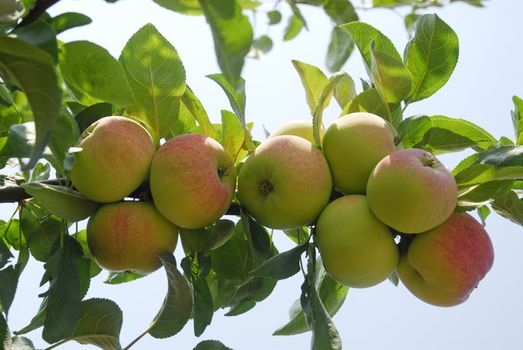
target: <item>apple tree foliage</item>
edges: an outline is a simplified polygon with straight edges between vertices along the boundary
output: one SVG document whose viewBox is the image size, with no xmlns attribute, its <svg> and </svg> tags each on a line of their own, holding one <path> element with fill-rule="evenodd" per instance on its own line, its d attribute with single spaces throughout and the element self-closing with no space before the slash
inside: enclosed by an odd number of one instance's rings
<svg viewBox="0 0 523 350">
<path fill-rule="evenodd" d="M 467 120 L 440 115 L 408 115 L 408 106 L 431 96 L 448 82 L 458 59 L 459 44 L 455 32 L 438 16 L 419 11 L 444 3 L 438 0 L 369 0 L 360 8 L 345 0 L 278 0 L 269 11 L 253 0 L 153 0 L 165 8 L 187 15 L 204 16 L 211 30 L 221 73 L 208 75 L 227 94 L 232 110 L 221 110 L 221 124 L 212 124 L 201 101 L 195 95 L 186 80 L 184 66 L 176 50 L 152 24 L 145 25 L 128 40 L 119 57 L 113 57 L 106 49 L 88 41 L 60 42 L 55 35 L 74 27 L 89 24 L 92 20 L 81 13 L 64 13 L 51 18 L 45 10 L 57 0 L 3 1 L 0 16 L 0 164 L 4 170 L 0 175 L 0 202 L 19 203 L 10 219 L 0 222 L 0 349 L 35 348 L 23 334 L 41 327 L 43 339 L 53 347 L 72 340 L 106 349 L 122 349 L 119 336 L 123 321 L 121 308 L 108 299 L 85 299 L 92 278 L 102 272 L 90 256 L 84 231 L 73 224 L 90 216 L 99 205 L 76 193 L 68 178 L 80 133 L 96 120 L 107 115 L 127 115 L 143 123 L 157 141 L 196 131 L 219 140 L 239 164 L 259 143 L 251 137 L 251 124 L 245 115 L 246 93 L 241 73 L 247 55 L 258 57 L 272 49 L 273 41 L 266 35 L 255 35 L 248 13 L 266 18 L 270 25 L 286 21 L 283 38 L 290 41 L 308 26 L 301 9 L 305 6 L 321 7 L 334 24 L 325 62 L 332 75 L 327 75 L 315 66 L 299 61 L 292 62 L 302 82 L 313 122 L 316 145 L 321 148 L 319 132 L 323 111 L 332 101 L 339 105 L 340 115 L 361 111 L 373 112 L 395 125 L 405 148 L 420 147 L 436 154 L 472 149 L 473 153 L 452 170 L 459 188 L 458 211 L 477 211 L 484 221 L 492 210 L 519 225 L 523 225 L 523 100 L 515 95 L 512 116 L 516 136 L 497 139 L 487 131 Z M 313 243 L 314 226 L 284 231 L 297 245 L 287 252 L 278 252 L 267 229 L 258 223 L 235 201 L 226 213 L 237 220 L 223 219 L 198 231 L 208 238 L 199 241 L 195 235 L 182 235 L 186 256 L 178 263 L 170 253 L 161 256 L 168 284 L 164 304 L 145 332 L 156 338 L 172 337 L 192 319 L 195 336 L 201 336 L 212 320 L 214 311 L 225 307 L 229 316 L 245 313 L 271 294 L 278 281 L 302 272 L 304 279 L 300 296 L 292 306 L 290 322 L 276 329 L 274 335 L 290 335 L 312 331 L 312 349 L 341 349 L 341 339 L 331 318 L 343 304 L 348 290 L 326 274 Z M 45 264 L 40 284 L 48 289 L 40 295 L 41 305 L 23 329 L 11 330 L 7 322 L 19 278 L 30 258 Z M 407 6 L 412 9 L 404 21 L 412 36 L 401 54 L 386 35 L 368 24 L 358 21 L 359 9 Z M 340 70 L 352 53 L 358 50 L 368 73 L 358 90 L 352 76 Z M 144 276 L 128 272 L 109 274 L 104 282 L 111 284 L 127 283 Z M 194 349 L 229 349 L 218 341 L 206 339 Z M 142 186 L 131 195 L 138 199 L 148 198 L 148 187 Z M 477 7 L 483 6 L 481 0 L 461 0 Z M 289 18 L 282 18 L 286 5 L 291 9 Z"/>
</svg>

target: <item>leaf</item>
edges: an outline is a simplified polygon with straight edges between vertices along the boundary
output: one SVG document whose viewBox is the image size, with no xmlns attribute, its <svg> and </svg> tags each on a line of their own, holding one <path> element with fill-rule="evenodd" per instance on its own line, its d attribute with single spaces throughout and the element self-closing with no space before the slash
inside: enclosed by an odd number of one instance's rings
<svg viewBox="0 0 523 350">
<path fill-rule="evenodd" d="M 484 205 L 477 209 L 477 213 L 481 220 L 483 226 L 487 225 L 486 224 L 486 221 L 488 217 L 491 213 L 491 211 L 488 206 Z"/>
<path fill-rule="evenodd" d="M 402 62 L 389 55 L 374 49 L 374 42 L 371 43 L 371 79 L 378 93 L 384 102 L 396 105 L 406 98 L 411 94 L 412 82 L 412 78 L 409 72 L 405 67 Z"/>
<path fill-rule="evenodd" d="M 371 53 L 371 43 L 374 42 L 374 50 L 378 51 L 391 57 L 397 61 L 401 61 L 401 56 L 400 56 L 391 40 L 378 30 L 372 26 L 363 22 L 356 22 L 358 21 L 339 26 L 340 28 L 346 31 L 352 38 L 359 50 L 364 60 L 368 72 L 370 72 L 372 64 Z"/>
<path fill-rule="evenodd" d="M 301 11 L 298 7 L 296 3 L 296 0 L 286 0 L 286 1 L 290 8 L 293 14 L 293 16 L 297 17 L 302 23 L 305 28 L 308 29 L 307 23 Z"/>
<path fill-rule="evenodd" d="M 104 283 L 113 285 L 125 283 L 134 281 L 135 280 L 145 277 L 145 275 L 140 274 L 128 271 L 123 271 L 125 272 L 113 272 L 109 273 L 107 277 L 103 280 Z"/>
<path fill-rule="evenodd" d="M 231 220 L 218 220 L 214 223 L 202 229 L 180 229 L 180 236 L 184 250 L 191 253 L 204 252 L 219 248 L 229 240 L 234 233 L 235 224 Z"/>
<path fill-rule="evenodd" d="M 514 126 L 514 128 L 516 136 L 516 144 L 521 145 L 523 145 L 523 99 L 522 99 L 517 96 L 513 96 L 514 109 L 512 112 L 512 118 Z"/>
<path fill-rule="evenodd" d="M 277 280 L 287 279 L 300 271 L 300 262 L 301 256 L 307 249 L 309 244 L 308 240 L 288 251 L 278 254 L 266 261 L 253 271 L 251 271 L 250 275 L 256 277 L 270 277 Z"/>
<path fill-rule="evenodd" d="M 343 304 L 346 298 L 349 288 L 338 283 L 331 278 L 328 274 L 324 274 L 321 280 L 319 290 L 319 296 L 328 313 L 331 317 L 334 316 Z M 272 335 L 293 335 L 303 333 L 310 330 L 305 318 L 305 315 L 300 304 L 300 300 L 297 300 L 292 306 L 289 312 L 291 320 L 285 325 L 277 329 Z"/>
<path fill-rule="evenodd" d="M 222 143 L 225 149 L 232 157 L 235 163 L 241 161 L 238 156 L 243 146 L 245 138 L 245 132 L 239 119 L 232 113 L 223 109 L 221 112 L 222 124 L 222 129 L 223 139 Z"/>
<path fill-rule="evenodd" d="M 202 130 L 204 134 L 210 137 L 215 138 L 216 131 L 212 125 L 206 112 L 203 106 L 192 90 L 191 90 L 188 85 L 182 97 L 182 102 L 183 104 L 198 123 Z"/>
<path fill-rule="evenodd" d="M 513 166 L 501 167 L 499 168 L 493 165 L 487 164 L 475 164 L 455 175 L 455 179 L 458 186 L 461 189 L 478 185 L 494 181 L 509 180 L 523 180 L 523 166 Z"/>
<path fill-rule="evenodd" d="M 347 23 L 355 21 L 358 21 L 358 16 L 352 4 L 349 0 L 324 0 L 323 3 L 323 7 L 326 14 L 338 25 Z"/>
<path fill-rule="evenodd" d="M 56 216 L 51 215 L 34 201 L 27 201 L 22 208 L 20 226 L 25 237 L 32 256 L 38 261 L 45 262 L 53 255 L 53 250 L 63 228 L 62 223 Z"/>
<path fill-rule="evenodd" d="M 45 154 L 46 159 L 51 162 L 57 173 L 57 177 L 63 177 L 66 171 L 70 170 L 70 164 L 72 164 L 72 156 L 68 153 L 70 148 L 74 145 L 80 136 L 80 132 L 77 124 L 73 117 L 63 112 L 55 121 L 51 129 L 51 136 L 48 145 L 52 155 Z"/>
<path fill-rule="evenodd" d="M 57 35 L 65 31 L 73 28 L 90 24 L 92 22 L 91 18 L 83 14 L 74 12 L 67 12 L 58 15 L 54 17 L 49 20 L 49 21 Z"/>
<path fill-rule="evenodd" d="M 330 41 L 328 47 L 326 60 L 326 64 L 327 68 L 330 72 L 334 72 L 339 71 L 351 55 L 354 48 L 354 42 L 350 36 L 344 31 L 338 27 L 334 27 L 331 34 Z"/>
<path fill-rule="evenodd" d="M 280 12 L 277 10 L 272 10 L 267 12 L 267 16 L 269 20 L 269 25 L 274 25 L 280 23 L 282 18 L 281 12 Z"/>
<path fill-rule="evenodd" d="M 499 167 L 519 166 L 523 166 L 523 146 L 495 146 L 495 147 L 479 154 L 479 156 L 476 161 L 476 162 L 484 164 L 490 164 Z"/>
<path fill-rule="evenodd" d="M 9 311 L 11 305 L 14 299 L 17 288 L 20 272 L 15 266 L 8 266 L 1 270 L 0 271 L 0 284 L 3 288 L 0 288 L 0 309 L 7 315 Z"/>
<path fill-rule="evenodd" d="M 211 324 L 214 311 L 214 308 L 212 296 L 208 283 L 204 276 L 199 275 L 198 277 L 192 280 L 194 303 L 194 334 L 198 337 L 203 334 L 207 326 Z"/>
<path fill-rule="evenodd" d="M 437 116 L 430 116 L 430 126 L 423 135 L 423 139 L 415 144 L 414 147 L 423 148 L 435 154 L 449 152 L 459 151 L 467 148 L 471 148 L 477 151 L 483 151 L 488 149 L 498 142 L 490 133 L 471 122 L 461 119 L 457 119 L 439 115 Z"/>
<path fill-rule="evenodd" d="M 78 124 L 80 133 L 82 133 L 92 124 L 98 120 L 104 117 L 113 115 L 113 105 L 109 103 L 98 103 L 87 107 L 84 109 L 75 116 L 75 119 Z"/>
<path fill-rule="evenodd" d="M 43 19 L 39 18 L 34 21 L 24 26 L 15 28 L 12 32 L 17 38 L 45 51 L 50 55 L 55 64 L 58 60 L 58 49 L 57 45 L 56 34 L 52 26 Z"/>
<path fill-rule="evenodd" d="M 117 60 L 104 48 L 88 41 L 75 41 L 62 44 L 60 58 L 60 68 L 63 78 L 70 87 L 97 100 L 110 102 L 121 105 L 129 104 L 132 100 L 131 90 L 123 70 Z"/>
<path fill-rule="evenodd" d="M 384 103 L 379 94 L 375 88 L 370 88 L 363 91 L 352 99 L 349 104 L 346 105 L 340 115 L 345 115 L 350 113 L 361 112 L 366 112 L 375 114 L 381 117 L 391 123 L 393 123 L 396 118 L 391 110 L 392 106 L 388 106 Z"/>
<path fill-rule="evenodd" d="M 342 109 L 346 107 L 350 102 L 350 101 L 356 97 L 356 90 L 354 82 L 352 78 L 346 73 L 338 83 L 334 92 L 334 96 L 339 105 Z"/>
<path fill-rule="evenodd" d="M 202 15 L 202 10 L 198 0 L 154 0 L 154 2 L 163 7 L 173 11 L 181 13 L 187 15 Z"/>
<path fill-rule="evenodd" d="M 405 148 L 412 148 L 423 140 L 425 134 L 430 128 L 432 124 L 430 117 L 422 115 L 412 116 L 401 121 L 397 128 L 402 143 Z"/>
<path fill-rule="evenodd" d="M 0 39 L 0 67 L 5 73 L 8 79 L 20 88 L 26 95 L 33 113 L 33 118 L 35 125 L 35 142 L 31 154 L 30 160 L 26 167 L 28 169 L 33 167 L 43 152 L 48 140 L 50 128 L 54 121 L 59 115 L 60 105 L 61 99 L 57 76 L 51 59 L 49 55 L 43 51 L 18 39 L 2 36 Z"/>
<path fill-rule="evenodd" d="M 117 304 L 110 300 L 94 298 L 86 300 L 81 303 L 81 317 L 72 335 L 67 339 L 76 341 L 84 345 L 88 344 L 93 345 L 105 350 L 117 350 L 121 349 L 120 340 L 119 340 L 123 319 L 122 311 Z"/>
<path fill-rule="evenodd" d="M 8 350 L 9 349 L 4 349 L 4 347 L 10 337 L 10 335 L 7 323 L 2 313 L 0 311 L 0 349 L 4 350 Z"/>
<path fill-rule="evenodd" d="M 246 235 L 243 229 L 242 222 L 236 224 L 233 234 L 227 242 L 219 248 L 210 252 L 211 264 L 213 269 L 220 278 L 242 280 L 248 275 L 249 244 L 247 240 Z"/>
<path fill-rule="evenodd" d="M 504 195 L 512 188 L 514 181 L 510 180 L 503 181 L 493 181 L 473 186 L 467 187 L 458 194 L 458 207 L 465 208 L 478 208 L 490 203 L 492 199 L 494 199 Z"/>
<path fill-rule="evenodd" d="M 267 35 L 263 35 L 253 40 L 252 45 L 250 56 L 256 58 L 261 58 L 271 50 L 273 46 L 273 42 L 271 38 Z"/>
<path fill-rule="evenodd" d="M 419 101 L 432 95 L 444 85 L 449 79 L 457 63 L 459 54 L 459 46 L 457 34 L 449 26 L 435 14 L 426 14 L 417 19 L 414 32 L 414 35 L 407 45 L 405 54 L 406 58 L 406 66 L 412 75 L 413 85 L 413 90 L 409 102 Z"/>
<path fill-rule="evenodd" d="M 492 208 L 500 215 L 506 218 L 519 225 L 523 226 L 523 199 L 518 197 L 518 196 L 514 191 L 510 191 L 505 195 L 496 199 L 492 204 Z"/>
<path fill-rule="evenodd" d="M 288 20 L 288 22 L 284 32 L 283 40 L 285 41 L 289 41 L 293 39 L 298 36 L 304 26 L 304 22 L 298 17 L 294 15 L 291 15 Z"/>
<path fill-rule="evenodd" d="M 27 193 L 35 198 L 51 213 L 71 222 L 76 222 L 87 218 L 96 212 L 100 204 L 89 200 L 76 191 L 63 186 L 50 185 L 34 182 L 36 183 L 26 183 L 21 185 Z"/>
<path fill-rule="evenodd" d="M 74 331 L 76 323 L 80 319 L 82 294 L 80 279 L 74 261 L 78 256 L 82 256 L 81 249 L 78 243 L 68 236 L 64 236 L 63 247 L 58 247 L 54 253 L 44 265 L 46 272 L 44 276 L 50 281 L 49 288 L 43 295 L 46 298 L 45 317 L 42 336 L 48 343 L 53 343 L 69 337 Z"/>
<path fill-rule="evenodd" d="M 237 86 L 244 63 L 244 60 L 250 49 L 253 38 L 253 30 L 247 17 L 242 14 L 241 6 L 234 0 L 222 0 L 218 2 L 211 0 L 199 0 L 200 5 L 211 28 L 213 36 L 216 54 L 220 68 L 224 75 L 226 80 L 233 86 Z"/>
<path fill-rule="evenodd" d="M 119 60 L 123 68 L 130 86 L 135 103 L 132 112 L 136 118 L 144 122 L 149 128 L 156 140 L 170 132 L 176 120 L 179 110 L 180 99 L 186 91 L 185 76 L 185 70 L 181 60 L 174 46 L 170 44 L 152 24 L 146 24 L 130 38 L 121 53 Z"/>
<path fill-rule="evenodd" d="M 300 77 L 303 87 L 305 91 L 306 99 L 312 115 L 317 107 L 318 101 L 322 92 L 324 88 L 328 83 L 328 79 L 322 71 L 318 67 L 302 62 L 294 60 L 292 62 Z"/>
<path fill-rule="evenodd" d="M 192 350 L 232 350 L 219 341 L 215 340 L 206 340 L 201 342 Z"/>
<path fill-rule="evenodd" d="M 282 231 L 295 243 L 300 244 L 309 239 L 309 232 L 308 227 L 304 226 L 296 229 L 287 229 Z"/>
<path fill-rule="evenodd" d="M 168 279 L 168 291 L 161 309 L 153 321 L 148 333 L 155 338 L 166 338 L 175 335 L 183 328 L 190 318 L 193 304 L 192 295 L 189 284 L 183 275 L 177 270 L 175 258 L 172 254 L 162 253 L 159 256 L 166 271 Z"/>
<path fill-rule="evenodd" d="M 307 323 L 312 331 L 311 349 L 341 350 L 341 340 L 337 330 L 320 299 L 318 291 L 308 276 L 302 287 L 301 306 L 304 311 Z"/>
</svg>

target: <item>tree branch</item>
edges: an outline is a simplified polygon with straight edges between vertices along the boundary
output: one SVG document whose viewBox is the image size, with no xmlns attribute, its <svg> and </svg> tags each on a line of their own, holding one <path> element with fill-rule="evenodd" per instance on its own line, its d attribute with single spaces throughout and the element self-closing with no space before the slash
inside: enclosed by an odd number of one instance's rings
<svg viewBox="0 0 523 350">
<path fill-rule="evenodd" d="M 27 16 L 23 18 L 23 19 L 15 28 L 19 28 L 27 25 L 35 21 L 49 8 L 61 0 L 37 0 L 36 4 L 35 5 L 29 12 Z"/>
</svg>

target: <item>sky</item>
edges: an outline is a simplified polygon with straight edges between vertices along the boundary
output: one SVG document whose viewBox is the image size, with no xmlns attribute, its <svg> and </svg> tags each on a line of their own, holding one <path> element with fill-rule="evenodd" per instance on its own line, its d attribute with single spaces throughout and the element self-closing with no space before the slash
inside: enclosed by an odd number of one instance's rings
<svg viewBox="0 0 523 350">
<path fill-rule="evenodd" d="M 346 301 L 334 319 L 345 349 L 443 349 L 452 350 L 523 349 L 523 300 L 520 295 L 523 288 L 523 228 L 492 214 L 486 226 L 494 245 L 495 259 L 493 268 L 465 303 L 451 308 L 436 307 L 423 303 L 410 294 L 401 284 L 397 287 L 386 281 L 374 287 L 350 290 Z M 460 60 L 449 82 L 431 98 L 408 107 L 406 116 L 418 114 L 443 115 L 466 119 L 479 125 L 497 137 L 514 135 L 510 115 L 512 95 L 523 96 L 523 71 L 521 46 L 523 2 L 519 0 L 491 0 L 483 10 L 457 3 L 435 12 L 457 32 L 460 42 Z M 91 25 L 69 31 L 59 37 L 62 41 L 89 40 L 107 48 L 116 58 L 130 36 L 146 23 L 153 23 L 176 48 L 185 65 L 188 83 L 203 103 L 212 120 L 219 121 L 220 109 L 231 109 L 221 89 L 204 75 L 218 72 L 210 30 L 202 17 L 183 16 L 164 9 L 147 0 L 123 0 L 115 4 L 108 4 L 100 0 L 62 0 L 51 9 L 52 15 L 74 10 L 88 15 L 94 20 Z M 317 65 L 325 70 L 324 58 L 332 25 L 324 14 L 318 9 L 303 7 L 311 31 L 302 33 L 294 41 L 284 42 L 280 39 L 285 23 L 267 29 L 264 16 L 257 16 L 257 34 L 269 33 L 275 39 L 274 50 L 261 60 L 247 60 L 243 75 L 247 82 L 247 120 L 255 122 L 254 137 L 263 140 L 263 125 L 270 131 L 288 120 L 311 118 L 300 81 L 290 62 L 294 59 Z M 275 337 L 270 334 L 288 320 L 287 310 L 300 293 L 301 274 L 278 283 L 272 295 L 248 313 L 237 317 L 224 317 L 225 309 L 216 312 L 213 322 L 199 339 L 194 336 L 190 322 L 177 336 L 162 340 L 146 336 L 132 349 L 192 349 L 200 340 L 217 339 L 234 350 L 291 349 L 306 349 L 310 347 L 310 333 L 288 337 Z M 102 284 L 104 273 L 92 281 L 88 297 L 108 298 L 117 302 L 123 310 L 124 320 L 121 336 L 122 344 L 126 345 L 146 328 L 162 304 L 166 289 L 166 280 L 163 271 L 157 271 L 146 278 L 124 285 L 113 286 Z M 19 329 L 29 322 L 36 312 L 40 301 L 37 295 L 45 290 L 37 288 L 43 271 L 41 264 L 31 263 L 24 273 L 11 311 L 9 323 L 12 329 Z M 374 9 L 359 12 L 361 19 L 375 26 L 392 39 L 401 53 L 408 39 L 401 17 L 395 11 Z M 366 76 L 359 53 L 355 53 L 343 68 L 357 81 Z M 275 245 L 282 251 L 292 248 L 292 243 L 280 232 L 274 232 Z M 441 160 L 451 169 L 464 154 L 442 156 Z M 40 329 L 28 334 L 38 348 L 45 348 Z M 326 126 L 336 118 L 340 110 L 332 105 L 325 113 Z M 1 218 L 7 221 L 13 206 L 3 204 L 0 209 Z M 79 344 L 70 342 L 59 349 L 79 349 Z M 181 258 L 180 245 L 175 254 Z"/>
</svg>

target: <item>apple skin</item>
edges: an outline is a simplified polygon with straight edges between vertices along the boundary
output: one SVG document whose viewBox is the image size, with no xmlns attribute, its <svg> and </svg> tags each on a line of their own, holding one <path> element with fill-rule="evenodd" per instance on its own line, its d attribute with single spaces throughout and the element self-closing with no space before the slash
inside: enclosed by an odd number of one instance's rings
<svg viewBox="0 0 523 350">
<path fill-rule="evenodd" d="M 81 194 L 92 201 L 104 203 L 115 202 L 121 200 L 130 194 L 146 180 L 151 162 L 156 150 L 152 137 L 146 129 L 138 123 L 128 118 L 117 116 L 110 116 L 99 119 L 84 131 L 83 137 L 78 146 L 83 149 L 75 154 L 76 159 L 70 172 L 70 177 L 74 185 Z"/>
<path fill-rule="evenodd" d="M 280 126 L 270 134 L 269 138 L 285 135 L 292 135 L 304 138 L 313 144 L 315 143 L 313 133 L 313 129 L 312 120 L 294 120 L 286 123 Z M 325 133 L 325 129 L 322 124 L 320 128 L 320 139 L 322 139 Z"/>
<path fill-rule="evenodd" d="M 204 227 L 214 222 L 224 214 L 231 204 L 235 190 L 236 182 L 236 175 L 233 160 L 229 153 L 215 140 L 207 136 L 199 134 L 183 134 L 168 141 L 159 148 L 154 157 L 151 165 L 150 180 L 150 188 L 154 203 L 160 213 L 180 228 L 195 229 Z"/>
<path fill-rule="evenodd" d="M 397 151 L 386 157 L 377 164 L 368 180 L 367 193 L 370 208 L 381 221 L 398 231 L 404 233 L 417 233 L 426 231 L 439 225 L 449 218 L 455 208 L 457 201 L 457 186 L 454 178 L 444 165 L 431 153 L 424 150 L 411 148 Z"/>
<path fill-rule="evenodd" d="M 165 252 L 172 253 L 177 245 L 178 235 L 178 228 L 163 217 L 156 209 L 152 203 L 146 202 L 119 202 L 102 205 L 99 209 L 90 219 L 87 226 L 87 240 L 90 251 L 95 260 L 102 268 L 112 271 L 123 271 L 128 270 L 143 274 L 147 274 L 159 268 L 161 264 L 158 254 Z"/>
<path fill-rule="evenodd" d="M 373 286 L 385 280 L 396 268 L 399 258 L 399 250 L 395 243 L 393 235 L 389 228 L 375 217 L 370 210 L 365 196 L 356 194 L 341 197 L 328 204 L 319 216 L 316 226 L 316 232 L 315 241 L 319 250 L 326 270 L 333 279 L 346 286 L 360 288 Z"/>
<path fill-rule="evenodd" d="M 321 151 L 310 142 L 297 136 L 291 135 L 283 135 L 268 139 L 256 148 L 243 165 L 240 171 L 238 181 L 238 193 L 240 201 L 261 224 L 274 229 L 284 229 L 300 227 L 309 224 L 314 221 L 328 202 L 332 191 L 332 180 L 327 162 Z"/>
<path fill-rule="evenodd" d="M 430 304 L 438 306 L 453 306 L 464 302 L 491 268 L 493 263 L 494 255 L 493 247 L 490 238 L 480 223 L 466 213 L 454 213 L 446 222 L 435 228 L 415 236 L 410 245 L 405 255 L 401 257 L 397 270 L 401 281 L 416 297 Z"/>
<path fill-rule="evenodd" d="M 343 193 L 352 194 L 365 194 L 368 178 L 376 164 L 386 156 L 396 150 L 395 141 L 396 132 L 392 126 L 382 118 L 374 114 L 363 112 L 358 112 L 345 115 L 339 118 L 327 128 L 322 142 L 323 151 L 331 169 L 335 188 Z"/>
</svg>

